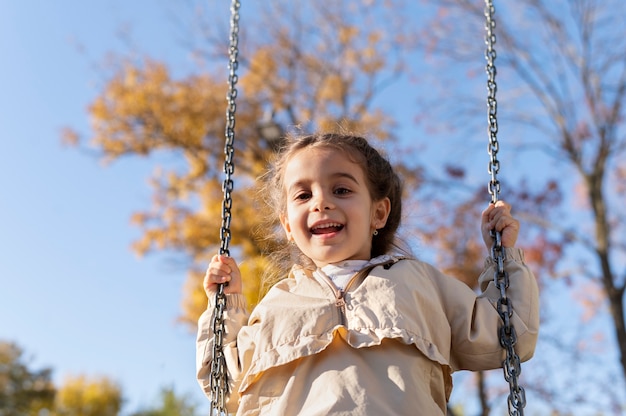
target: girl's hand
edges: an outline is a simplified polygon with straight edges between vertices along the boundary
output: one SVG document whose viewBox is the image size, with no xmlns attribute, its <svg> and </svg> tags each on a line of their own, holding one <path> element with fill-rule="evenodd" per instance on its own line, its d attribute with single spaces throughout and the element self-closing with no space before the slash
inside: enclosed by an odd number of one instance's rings
<svg viewBox="0 0 626 416">
<path fill-rule="evenodd" d="M 488 249 L 491 250 L 493 243 L 493 239 L 490 234 L 490 230 L 495 229 L 501 233 L 501 242 L 503 247 L 514 247 L 518 236 L 520 226 L 519 221 L 512 217 L 511 212 L 511 206 L 502 201 L 497 201 L 495 205 L 492 203 L 483 211 L 482 216 L 481 230 L 484 242 Z"/>
<path fill-rule="evenodd" d="M 218 284 L 223 283 L 228 283 L 224 288 L 224 293 L 230 294 L 233 293 L 242 293 L 242 281 L 240 271 L 234 259 L 230 257 L 218 254 L 213 257 L 209 265 L 204 278 L 203 287 L 208 297 L 213 297 L 218 289 Z"/>
</svg>

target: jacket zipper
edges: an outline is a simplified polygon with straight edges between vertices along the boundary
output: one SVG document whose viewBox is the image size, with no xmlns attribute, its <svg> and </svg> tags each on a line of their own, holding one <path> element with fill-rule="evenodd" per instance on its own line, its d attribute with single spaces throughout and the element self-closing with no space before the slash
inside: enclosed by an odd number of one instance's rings
<svg viewBox="0 0 626 416">
<path fill-rule="evenodd" d="M 340 325 L 346 326 L 346 306 L 345 295 L 353 283 L 368 275 L 375 266 L 368 266 L 355 274 L 348 282 L 343 290 L 339 289 L 335 286 L 333 282 L 328 279 L 325 274 L 323 274 L 325 282 L 329 285 L 335 296 L 335 304 L 338 309 L 339 314 L 340 318 Z"/>
<path fill-rule="evenodd" d="M 346 304 L 344 296 L 345 296 L 345 291 L 341 290 L 337 290 L 336 293 L 336 299 L 335 304 L 337 307 L 339 312 L 340 320 L 340 324 L 343 326 L 347 325 L 346 324 Z"/>
</svg>

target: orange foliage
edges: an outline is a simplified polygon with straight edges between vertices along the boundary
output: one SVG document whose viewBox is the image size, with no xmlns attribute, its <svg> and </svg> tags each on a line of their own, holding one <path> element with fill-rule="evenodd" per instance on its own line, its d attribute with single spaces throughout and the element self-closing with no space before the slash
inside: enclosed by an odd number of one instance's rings
<svg viewBox="0 0 626 416">
<path fill-rule="evenodd" d="M 286 128 L 300 127 L 331 131 L 352 130 L 380 140 L 390 139 L 393 126 L 392 117 L 373 105 L 383 73 L 392 79 L 399 64 L 386 52 L 400 49 L 396 39 L 404 26 L 397 24 L 397 17 L 381 20 L 384 25 L 357 24 L 373 17 L 370 7 L 346 6 L 340 2 L 324 0 L 312 3 L 310 12 L 299 16 L 292 3 L 269 2 L 261 7 L 258 32 L 249 26 L 249 44 L 240 44 L 241 51 L 245 50 L 239 69 L 235 147 L 235 187 L 232 207 L 231 244 L 244 263 L 247 296 L 250 304 L 257 302 L 258 284 L 265 260 L 260 243 L 252 236 L 261 221 L 255 199 L 254 180 L 265 168 L 272 145 L 259 136 L 257 126 L 265 110 L 272 109 Z M 221 187 L 223 163 L 227 78 L 224 70 L 174 78 L 168 66 L 161 62 L 146 58 L 141 62 L 120 59 L 120 64 L 89 108 L 93 135 L 87 141 L 69 128 L 62 133 L 66 143 L 77 145 L 87 144 L 99 151 L 104 161 L 110 162 L 127 155 L 149 157 L 154 164 L 154 172 L 149 182 L 153 190 L 152 206 L 132 215 L 131 222 L 142 230 L 142 234 L 132 246 L 140 256 L 153 251 L 169 250 L 184 253 L 190 260 L 181 320 L 193 326 L 206 301 L 200 282 L 210 258 L 219 248 L 223 191 Z M 275 18 L 289 12 L 294 19 L 284 21 Z M 211 45 L 222 52 L 223 43 Z M 304 37 L 296 34 L 301 31 L 308 34 Z"/>
</svg>

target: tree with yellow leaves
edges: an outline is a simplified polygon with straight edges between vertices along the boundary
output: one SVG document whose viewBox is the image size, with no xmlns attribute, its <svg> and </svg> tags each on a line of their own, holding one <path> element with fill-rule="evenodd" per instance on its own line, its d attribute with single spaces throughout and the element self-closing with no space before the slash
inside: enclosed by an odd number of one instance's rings
<svg viewBox="0 0 626 416">
<path fill-rule="evenodd" d="M 254 235 L 264 220 L 256 202 L 254 181 L 264 170 L 269 156 L 276 145 L 259 134 L 258 126 L 270 108 L 284 126 L 304 131 L 318 129 L 330 131 L 344 129 L 362 132 L 380 141 L 393 140 L 393 118 L 374 105 L 376 96 L 393 80 L 403 65 L 397 52 L 405 41 L 397 29 L 399 16 L 393 16 L 383 25 L 366 25 L 375 17 L 375 11 L 365 3 L 355 2 L 345 3 L 327 0 L 318 2 L 297 2 L 275 1 L 258 5 L 262 17 L 242 34 L 249 41 L 243 45 L 238 87 L 235 156 L 237 184 L 233 196 L 232 244 L 249 260 L 241 266 L 247 278 L 247 297 L 253 306 L 259 298 L 258 276 L 266 265 L 264 254 L 268 247 Z M 133 215 L 132 221 L 144 231 L 134 246 L 136 253 L 144 254 L 152 250 L 171 250 L 189 255 L 190 263 L 181 320 L 194 326 L 198 316 L 207 306 L 200 282 L 209 259 L 218 250 L 221 219 L 223 148 L 226 101 L 225 62 L 207 72 L 174 79 L 166 64 L 146 58 L 139 62 L 123 59 L 89 108 L 93 136 L 86 139 L 71 129 L 65 132 L 65 142 L 91 146 L 99 151 L 105 162 L 131 155 L 151 158 L 156 161 L 151 183 L 154 191 L 152 208 Z M 225 36 L 214 36 L 222 42 L 207 40 L 207 48 L 223 50 L 227 40 Z M 376 13 L 385 12 L 387 6 L 377 6 Z M 276 16 L 283 16 L 280 24 L 276 24 Z"/>
<path fill-rule="evenodd" d="M 77 415 L 86 416 L 117 416 L 121 409 L 123 401 L 121 389 L 118 384 L 105 377 L 88 377 L 84 375 L 68 376 L 58 391 L 55 399 L 54 412 L 54 416 L 73 416 Z"/>
</svg>

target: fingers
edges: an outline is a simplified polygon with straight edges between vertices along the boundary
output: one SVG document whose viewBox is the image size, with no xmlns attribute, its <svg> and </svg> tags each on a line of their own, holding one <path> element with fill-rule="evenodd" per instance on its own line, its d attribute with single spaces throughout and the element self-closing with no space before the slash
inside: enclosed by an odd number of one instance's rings
<svg viewBox="0 0 626 416">
<path fill-rule="evenodd" d="M 234 288 L 225 287 L 224 293 L 234 293 L 240 286 L 239 270 L 235 261 L 233 258 L 223 255 L 214 255 L 205 274 L 203 285 L 207 295 L 215 293 L 219 284 L 224 284 L 229 285 L 231 281 L 236 280 Z"/>
<path fill-rule="evenodd" d="M 482 225 L 481 230 L 484 236 L 485 242 L 488 246 L 493 243 L 489 235 L 490 230 L 495 230 L 501 233 L 502 241 L 502 245 L 505 247 L 511 247 L 515 245 L 519 231 L 520 226 L 519 221 L 514 218 L 511 214 L 511 206 L 503 201 L 498 201 L 494 204 L 490 204 L 483 212 L 482 217 Z"/>
<path fill-rule="evenodd" d="M 217 255 L 213 257 L 207 271 L 207 275 L 211 283 L 215 284 L 228 282 L 231 278 L 231 274 L 233 270 L 233 262 L 232 258 L 225 256 L 221 255 Z"/>
<path fill-rule="evenodd" d="M 511 214 L 511 207 L 506 203 L 502 201 L 497 201 L 495 205 L 491 203 L 488 208 L 483 212 L 483 218 L 485 225 L 488 229 L 494 229 L 498 231 L 502 231 L 506 227 L 516 221 Z"/>
</svg>

